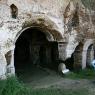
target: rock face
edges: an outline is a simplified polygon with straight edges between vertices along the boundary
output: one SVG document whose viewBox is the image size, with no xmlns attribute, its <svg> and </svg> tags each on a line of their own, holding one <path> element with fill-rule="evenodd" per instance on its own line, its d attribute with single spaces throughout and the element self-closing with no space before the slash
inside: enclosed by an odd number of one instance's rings
<svg viewBox="0 0 95 95">
<path fill-rule="evenodd" d="M 95 19 L 94 14 L 95 16 L 94 10 L 94 6 L 89 7 L 92 2 L 88 2 L 87 0 L 0 0 L 0 74 L 1 78 L 9 74 L 14 74 L 15 72 L 14 59 L 16 55 L 14 51 L 18 47 L 20 46 L 16 44 L 16 43 L 23 33 L 23 35 L 22 39 L 24 38 L 28 40 L 31 48 L 29 52 L 32 52 L 33 47 L 32 46 L 37 47 L 36 54 L 38 51 L 38 55 L 35 56 L 39 56 L 40 49 L 41 51 L 42 49 L 44 53 L 45 51 L 46 59 L 53 60 L 53 62 L 57 62 L 55 61 L 58 60 L 64 61 L 68 59 L 73 60 L 73 61 L 66 63 L 69 64 L 73 64 L 75 69 L 77 67 L 84 68 L 82 69 L 86 68 L 88 62 L 91 62 L 94 58 L 94 45 L 95 31 L 94 27 Z M 31 36 L 28 35 L 28 33 L 24 35 L 23 32 L 33 31 L 33 29 L 35 30 L 36 29 L 41 31 L 45 37 L 43 40 L 46 38 L 47 41 L 45 42 L 41 40 L 43 38 L 36 36 L 39 34 L 33 34 L 29 33 L 35 38 L 31 39 Z M 34 54 L 33 52 L 31 56 L 28 57 L 36 57 L 34 58 L 29 58 L 33 60 L 39 58 L 32 55 Z M 36 38 L 40 38 L 38 42 Z M 56 53 L 54 52 L 51 54 L 52 51 L 56 51 Z M 36 46 L 32 43 L 38 44 Z M 40 41 L 44 42 L 41 44 Z M 48 44 L 43 44 L 47 43 L 48 40 Z M 43 53 L 42 57 L 45 54 Z M 51 56 L 56 56 L 57 57 L 53 57 Z M 44 45 L 45 49 L 43 47 Z M 33 41 L 30 40 L 35 40 Z M 37 43 L 39 42 L 40 44 Z M 57 59 L 55 60 L 52 59 Z"/>
</svg>

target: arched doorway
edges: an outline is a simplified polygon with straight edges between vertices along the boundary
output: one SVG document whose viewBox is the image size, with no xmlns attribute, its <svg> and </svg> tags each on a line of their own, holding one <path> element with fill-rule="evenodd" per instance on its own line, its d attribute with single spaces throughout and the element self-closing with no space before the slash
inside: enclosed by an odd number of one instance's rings
<svg viewBox="0 0 95 95">
<path fill-rule="evenodd" d="M 92 43 L 88 48 L 87 53 L 87 58 L 86 63 L 87 67 L 91 67 L 91 62 L 93 61 L 94 57 L 94 47 Z"/>
<path fill-rule="evenodd" d="M 14 58 L 14 62 L 16 74 L 19 76 L 20 75 L 25 75 L 26 72 L 27 76 L 30 72 L 30 76 L 31 75 L 34 74 L 35 69 L 37 73 L 40 71 L 37 71 L 38 66 L 40 68 L 45 68 L 54 69 L 58 68 L 56 67 L 56 63 L 57 65 L 56 60 L 58 56 L 58 47 L 57 42 L 52 42 L 48 41 L 48 40 L 45 34 L 41 29 L 35 28 L 30 28 L 24 31 L 20 35 L 16 41 L 15 45 Z M 33 73 L 31 74 L 30 71 L 31 72 L 32 69 Z"/>
<path fill-rule="evenodd" d="M 91 60 L 95 58 L 93 58 L 94 56 L 94 52 L 93 48 L 94 40 L 92 39 L 87 39 L 85 43 L 84 43 L 82 55 L 82 69 L 85 69 L 86 68 L 89 63 L 90 65 Z M 89 58 L 88 59 L 88 57 L 89 57 Z"/>
<path fill-rule="evenodd" d="M 71 71 L 75 70 L 74 69 L 74 54 L 73 52 L 72 56 L 65 61 L 66 67 L 68 69 Z"/>
</svg>

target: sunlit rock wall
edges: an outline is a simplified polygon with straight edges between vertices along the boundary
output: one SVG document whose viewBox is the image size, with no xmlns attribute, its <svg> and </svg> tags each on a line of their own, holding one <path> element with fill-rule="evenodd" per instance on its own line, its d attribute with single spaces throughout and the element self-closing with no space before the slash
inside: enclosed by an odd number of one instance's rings
<svg viewBox="0 0 95 95">
<path fill-rule="evenodd" d="M 54 41 L 61 42 L 66 42 L 67 44 L 63 47 L 61 47 L 61 52 L 62 50 L 62 48 L 65 50 L 61 53 L 63 60 L 64 60 L 70 57 L 75 50 L 76 46 L 82 41 L 83 42 L 85 42 L 86 39 L 93 39 L 94 37 L 94 35 L 93 34 L 95 29 L 94 25 L 95 21 L 94 14 L 94 6 L 93 8 L 89 8 L 88 2 L 85 0 L 81 2 L 81 0 L 0 0 L 0 70 L 3 72 L 0 72 L 0 75 L 4 75 L 2 74 L 6 73 L 6 62 L 5 55 L 8 51 L 13 50 L 14 47 L 15 49 L 15 43 L 17 34 L 26 27 L 30 27 L 32 25 L 33 27 L 33 23 L 37 23 L 34 25 L 37 25 L 41 27 L 45 26 L 46 29 L 50 30 L 54 37 Z M 16 19 L 12 18 L 11 10 L 10 6 L 13 4 L 17 7 L 18 11 L 17 17 Z M 59 49 L 60 52 L 60 47 Z M 2 68 L 3 67 L 5 68 Z"/>
</svg>

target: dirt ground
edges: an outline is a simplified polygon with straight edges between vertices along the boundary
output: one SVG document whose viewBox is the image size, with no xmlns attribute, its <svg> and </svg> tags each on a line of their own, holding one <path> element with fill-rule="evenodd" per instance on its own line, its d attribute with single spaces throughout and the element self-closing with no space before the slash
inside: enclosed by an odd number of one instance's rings
<svg viewBox="0 0 95 95">
<path fill-rule="evenodd" d="M 57 72 L 47 69 L 39 68 L 40 67 L 36 68 L 34 67 L 32 68 L 24 69 L 24 72 L 23 70 L 21 71 L 20 72 L 18 76 L 20 80 L 24 82 L 24 83 L 30 87 L 34 88 L 32 89 L 47 88 L 51 88 L 49 87 L 56 88 L 69 89 L 73 90 L 80 89 L 86 89 L 90 92 L 88 93 L 92 93 L 91 95 L 95 95 L 93 93 L 95 93 L 95 80 L 93 79 L 94 80 L 86 79 L 73 79 L 67 78 L 63 75 L 64 76 L 60 76 Z"/>
</svg>

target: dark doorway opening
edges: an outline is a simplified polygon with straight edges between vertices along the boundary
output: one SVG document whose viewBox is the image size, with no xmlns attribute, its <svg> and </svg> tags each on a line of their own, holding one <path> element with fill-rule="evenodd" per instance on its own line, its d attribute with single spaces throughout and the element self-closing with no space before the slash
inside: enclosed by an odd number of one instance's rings
<svg viewBox="0 0 95 95">
<path fill-rule="evenodd" d="M 74 52 L 71 57 L 72 58 L 68 58 L 65 62 L 67 70 L 68 69 L 71 71 L 75 70 L 74 69 Z"/>
<path fill-rule="evenodd" d="M 25 78 L 25 76 L 29 75 L 28 77 L 33 75 L 38 76 L 37 74 L 41 71 L 39 70 L 38 69 L 40 68 L 44 70 L 44 68 L 47 68 L 52 70 L 56 70 L 58 64 L 56 60 L 58 60 L 58 49 L 57 45 L 58 46 L 57 42 L 50 42 L 46 39 L 46 35 L 38 29 L 29 29 L 25 31 L 20 35 L 15 44 L 16 47 L 14 53 L 14 61 L 15 69 L 17 76 L 23 77 L 22 76 Z"/>
<path fill-rule="evenodd" d="M 88 48 L 87 53 L 87 57 L 86 64 L 88 68 L 92 67 L 91 63 L 94 59 L 94 47 L 92 43 Z"/>
</svg>

